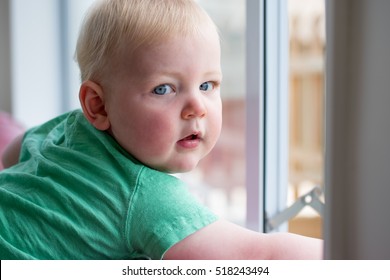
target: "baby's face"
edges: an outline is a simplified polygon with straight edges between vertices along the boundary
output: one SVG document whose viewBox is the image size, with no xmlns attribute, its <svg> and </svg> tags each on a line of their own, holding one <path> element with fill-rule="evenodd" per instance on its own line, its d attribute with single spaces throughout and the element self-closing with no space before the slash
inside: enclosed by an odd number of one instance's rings
<svg viewBox="0 0 390 280">
<path fill-rule="evenodd" d="M 110 132 L 122 147 L 143 163 L 158 170 L 172 173 L 189 171 L 194 168 L 203 157 L 208 154 L 215 144 L 220 134 L 222 118 L 222 110 L 220 94 L 220 87 L 222 76 L 220 65 L 220 47 L 218 38 L 215 32 L 207 31 L 204 36 L 194 37 L 177 37 L 156 45 L 140 49 L 133 56 L 127 55 L 119 63 L 106 90 L 106 109 L 108 113 L 110 124 Z"/>
</svg>

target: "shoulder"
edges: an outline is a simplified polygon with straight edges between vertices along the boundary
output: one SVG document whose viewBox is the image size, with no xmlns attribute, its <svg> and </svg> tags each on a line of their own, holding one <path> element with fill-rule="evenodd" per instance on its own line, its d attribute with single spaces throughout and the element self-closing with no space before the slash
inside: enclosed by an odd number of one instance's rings
<svg viewBox="0 0 390 280">
<path fill-rule="evenodd" d="M 137 199 L 146 200 L 142 203 L 152 203 L 157 206 L 170 205 L 171 203 L 180 204 L 193 203 L 197 203 L 194 198 L 189 191 L 187 184 L 178 178 L 172 175 L 152 169 L 144 165 L 138 174 L 137 183 L 137 195 L 140 197 Z"/>
<path fill-rule="evenodd" d="M 145 167 L 140 171 L 136 186 L 130 205 L 129 220 L 127 231 L 127 235 L 131 243 L 136 247 L 140 248 L 148 255 L 154 259 L 160 259 L 166 251 L 172 246 L 202 228 L 217 220 L 217 217 L 206 207 L 199 202 L 189 191 L 184 182 L 174 176 Z"/>
</svg>

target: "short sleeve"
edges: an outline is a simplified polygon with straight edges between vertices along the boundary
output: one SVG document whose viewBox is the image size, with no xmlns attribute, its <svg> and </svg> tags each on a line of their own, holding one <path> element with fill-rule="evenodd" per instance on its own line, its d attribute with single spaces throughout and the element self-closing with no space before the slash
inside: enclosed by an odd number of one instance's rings
<svg viewBox="0 0 390 280">
<path fill-rule="evenodd" d="M 139 174 L 139 176 L 135 192 L 130 203 L 128 223 L 126 229 L 126 234 L 129 238 L 128 242 L 135 251 L 148 256 L 152 259 L 162 259 L 165 252 L 172 246 L 198 230 L 216 221 L 217 217 L 206 207 L 198 202 L 191 194 L 185 184 L 180 180 L 170 175 L 146 168 Z"/>
</svg>

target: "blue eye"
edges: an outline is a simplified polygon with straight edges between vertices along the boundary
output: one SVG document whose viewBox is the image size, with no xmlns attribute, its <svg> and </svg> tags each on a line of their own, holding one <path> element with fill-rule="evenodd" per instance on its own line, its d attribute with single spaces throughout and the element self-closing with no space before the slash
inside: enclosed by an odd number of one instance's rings
<svg viewBox="0 0 390 280">
<path fill-rule="evenodd" d="M 158 95 L 164 95 L 172 93 L 174 91 L 172 87 L 170 85 L 164 84 L 162 85 L 160 85 L 153 89 L 153 93 L 157 94 Z"/>
<path fill-rule="evenodd" d="M 199 89 L 203 91 L 210 91 L 214 89 L 214 85 L 213 83 L 209 81 L 210 82 L 205 82 L 200 85 Z"/>
</svg>

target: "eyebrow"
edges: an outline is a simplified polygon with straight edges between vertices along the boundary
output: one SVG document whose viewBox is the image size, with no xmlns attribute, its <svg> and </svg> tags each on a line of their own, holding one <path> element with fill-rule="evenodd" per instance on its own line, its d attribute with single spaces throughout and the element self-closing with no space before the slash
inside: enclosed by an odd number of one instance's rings
<svg viewBox="0 0 390 280">
<path fill-rule="evenodd" d="M 204 77 L 211 80 L 218 80 L 218 82 L 221 82 L 223 78 L 222 72 L 218 71 L 212 71 L 204 73 Z"/>
</svg>

